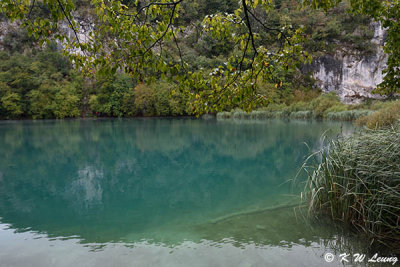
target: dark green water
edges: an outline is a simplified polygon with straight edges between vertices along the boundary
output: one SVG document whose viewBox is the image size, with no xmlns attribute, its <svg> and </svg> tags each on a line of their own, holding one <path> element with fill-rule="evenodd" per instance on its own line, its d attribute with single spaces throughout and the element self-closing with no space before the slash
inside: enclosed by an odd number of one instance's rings
<svg viewBox="0 0 400 267">
<path fill-rule="evenodd" d="M 354 129 L 349 125 L 340 123 L 284 121 L 247 122 L 185 119 L 137 119 L 133 120 L 93 120 L 0 122 L 0 266 L 250 266 L 319 266 L 327 264 L 323 258 L 325 252 L 339 253 L 338 248 L 352 250 L 360 247 L 360 243 L 324 223 L 309 226 L 292 205 L 298 201 L 299 190 L 287 181 L 295 176 L 306 155 L 322 146 L 321 135 L 329 129 L 328 135 L 331 139 L 341 132 L 346 134 Z"/>
</svg>

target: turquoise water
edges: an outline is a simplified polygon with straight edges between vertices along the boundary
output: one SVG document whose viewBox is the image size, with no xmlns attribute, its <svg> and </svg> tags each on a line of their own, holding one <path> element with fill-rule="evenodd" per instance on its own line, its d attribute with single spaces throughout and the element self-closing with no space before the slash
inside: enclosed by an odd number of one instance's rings
<svg viewBox="0 0 400 267">
<path fill-rule="evenodd" d="M 285 266 L 300 262 L 307 266 L 319 266 L 327 264 L 323 258 L 324 253 L 341 247 L 349 250 L 360 247 L 358 242 L 325 223 L 308 225 L 297 206 L 300 189 L 289 180 L 295 176 L 305 157 L 322 146 L 321 136 L 325 133 L 330 138 L 353 131 L 352 125 L 329 122 L 280 121 L 250 122 L 189 119 L 139 119 L 105 120 L 38 121 L 0 122 L 0 153 L 2 157 L 0 164 L 0 266 L 229 266 Z"/>
</svg>

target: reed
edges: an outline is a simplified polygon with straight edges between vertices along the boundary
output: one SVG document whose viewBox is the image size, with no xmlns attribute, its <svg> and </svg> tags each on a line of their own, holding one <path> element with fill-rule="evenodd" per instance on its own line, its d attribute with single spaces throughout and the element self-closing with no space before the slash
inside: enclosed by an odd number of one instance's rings
<svg viewBox="0 0 400 267">
<path fill-rule="evenodd" d="M 275 118 L 275 116 L 274 112 L 268 111 L 256 110 L 258 111 L 255 111 L 251 112 L 251 118 L 254 119 L 260 120 L 267 119 Z"/>
<path fill-rule="evenodd" d="M 308 111 L 303 111 L 291 112 L 290 114 L 290 118 L 293 119 L 302 119 L 304 120 L 311 119 L 315 118 L 315 115 L 313 111 L 307 110 Z"/>
<path fill-rule="evenodd" d="M 231 112 L 227 112 L 225 111 L 223 112 L 218 112 L 216 115 L 217 119 L 228 119 L 232 117 L 232 113 Z"/>
<path fill-rule="evenodd" d="M 374 111 L 368 110 L 344 110 L 346 111 L 333 112 L 329 112 L 326 114 L 326 118 L 327 120 L 344 121 L 351 121 L 356 120 L 361 117 L 373 115 Z"/>
<path fill-rule="evenodd" d="M 393 124 L 400 120 L 400 100 L 396 100 L 398 101 L 386 102 L 378 106 L 376 103 L 376 106 L 381 107 L 375 113 L 365 116 L 358 118 L 355 123 L 360 126 L 365 126 L 370 129 L 390 127 Z"/>
<path fill-rule="evenodd" d="M 303 167 L 309 176 L 303 195 L 307 200 L 310 214 L 317 216 L 328 215 L 334 220 L 339 221 L 367 234 L 372 243 L 379 242 L 392 247 L 396 244 L 400 244 L 400 131 L 398 125 L 389 129 L 372 131 L 370 130 L 359 133 L 347 138 L 331 141 L 327 147 L 309 157 Z"/>
</svg>

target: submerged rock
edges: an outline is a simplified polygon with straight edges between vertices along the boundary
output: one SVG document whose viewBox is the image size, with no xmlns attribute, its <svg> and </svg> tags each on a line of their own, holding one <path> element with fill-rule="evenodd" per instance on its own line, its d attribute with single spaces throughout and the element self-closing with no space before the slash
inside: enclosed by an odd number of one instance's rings
<svg viewBox="0 0 400 267">
<path fill-rule="evenodd" d="M 263 225 L 256 225 L 256 229 L 259 230 L 266 230 L 266 227 Z"/>
</svg>

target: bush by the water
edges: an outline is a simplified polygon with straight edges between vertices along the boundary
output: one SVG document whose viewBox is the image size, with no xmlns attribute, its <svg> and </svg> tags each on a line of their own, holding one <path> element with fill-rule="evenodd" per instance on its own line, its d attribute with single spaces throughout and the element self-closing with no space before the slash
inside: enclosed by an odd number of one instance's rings
<svg viewBox="0 0 400 267">
<path fill-rule="evenodd" d="M 220 112 L 216 114 L 217 119 L 227 119 L 231 118 L 232 115 L 231 112 L 226 112 L 226 111 L 224 112 Z"/>
<path fill-rule="evenodd" d="M 121 73 L 114 75 L 97 75 L 92 84 L 87 84 L 84 78 L 73 70 L 71 65 L 54 47 L 50 46 L 46 50 L 26 55 L 19 53 L 10 54 L 4 51 L 0 51 L 0 119 L 18 119 L 22 118 L 43 119 L 54 119 L 73 118 L 94 113 L 98 116 L 130 117 L 139 115 L 150 116 L 185 115 L 189 113 L 187 102 L 183 94 L 174 91 L 176 84 L 159 81 L 150 85 L 142 84 L 137 85 L 129 76 Z"/>
<path fill-rule="evenodd" d="M 400 120 L 400 101 L 397 100 L 392 102 L 380 103 L 378 111 L 372 114 L 360 118 L 355 122 L 360 126 L 365 126 L 368 128 L 373 129 L 377 128 L 388 127 Z"/>
<path fill-rule="evenodd" d="M 400 130 L 398 127 L 384 130 L 369 130 L 341 140 L 332 141 L 328 147 L 312 155 L 308 160 L 307 167 L 304 167 L 309 176 L 305 192 L 309 205 L 310 212 L 315 215 L 325 214 L 336 220 L 352 226 L 368 235 L 372 241 L 378 241 L 388 245 L 399 244 L 400 240 Z M 315 160 L 315 164 L 309 164 L 311 160 Z"/>
<path fill-rule="evenodd" d="M 289 118 L 289 117 L 291 113 L 287 111 L 284 110 L 280 111 L 276 111 L 258 110 L 250 112 L 249 113 L 239 109 L 232 112 L 221 112 L 217 113 L 216 118 L 221 120 L 222 119 L 254 119 L 258 120 L 269 119 L 282 119 Z"/>
<path fill-rule="evenodd" d="M 356 120 L 357 119 L 361 117 L 373 115 L 374 111 L 366 110 L 343 110 L 345 111 L 333 112 L 328 112 L 326 115 L 326 119 L 331 120 L 350 121 Z"/>
<path fill-rule="evenodd" d="M 139 116 L 156 116 L 179 115 L 187 114 L 187 105 L 183 95 L 179 93 L 174 93 L 174 83 L 157 82 L 150 85 L 144 84 L 139 84 L 135 86 L 128 75 L 118 75 L 114 77 L 105 77 L 101 80 L 97 81 L 97 85 L 96 94 L 92 94 L 89 101 L 90 109 L 100 115 L 107 116 L 124 117 Z"/>
<path fill-rule="evenodd" d="M 11 119 L 29 117 L 37 119 L 76 117 L 80 115 L 81 100 L 83 95 L 82 90 L 82 78 L 73 71 L 70 63 L 57 52 L 53 46 L 50 46 L 45 50 L 29 56 L 19 53 L 9 54 L 4 51 L 0 51 L 0 119 Z"/>
<path fill-rule="evenodd" d="M 371 115 L 376 111 L 365 109 L 369 107 L 365 105 L 353 106 L 341 103 L 338 97 L 335 93 L 329 93 L 327 94 L 322 94 L 308 102 L 302 101 L 295 102 L 290 105 L 272 103 L 266 107 L 259 108 L 259 109 L 250 113 L 247 113 L 241 110 L 236 110 L 229 112 L 222 112 L 217 114 L 217 119 L 262 119 L 279 118 L 302 119 L 321 119 L 347 121 L 353 121 L 359 118 Z"/>
<path fill-rule="evenodd" d="M 315 117 L 315 113 L 312 111 L 308 110 L 306 111 L 299 111 L 290 113 L 290 118 L 295 119 L 311 119 Z"/>
</svg>

